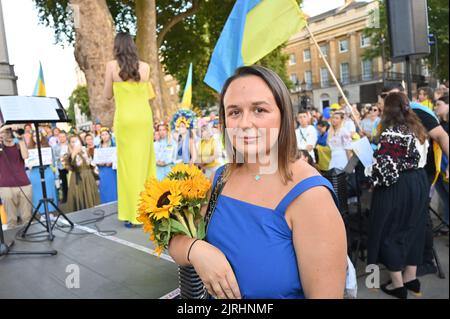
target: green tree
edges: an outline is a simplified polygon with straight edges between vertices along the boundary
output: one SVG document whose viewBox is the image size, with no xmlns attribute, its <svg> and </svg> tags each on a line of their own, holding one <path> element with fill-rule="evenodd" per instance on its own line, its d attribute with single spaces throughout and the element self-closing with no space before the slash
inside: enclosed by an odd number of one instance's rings
<svg viewBox="0 0 450 319">
<path fill-rule="evenodd" d="M 221 1 L 208 1 L 203 4 L 195 16 L 187 18 L 181 23 L 174 27 L 167 35 L 167 40 L 161 48 L 161 52 L 165 62 L 168 72 L 174 76 L 178 81 L 181 88 L 184 88 L 186 81 L 189 63 L 193 62 L 193 104 L 202 107 L 206 107 L 218 102 L 218 94 L 202 81 L 206 74 L 210 58 L 225 23 L 236 1 L 234 0 L 223 0 Z M 282 52 L 283 46 L 281 46 L 256 63 L 272 69 L 277 72 L 287 85 L 291 87 L 292 85 L 288 77 L 286 66 L 288 56 Z M 184 91 L 180 90 L 180 99 Z M 303 0 L 296 0 L 299 4 Z"/>
<path fill-rule="evenodd" d="M 89 98 L 88 91 L 86 85 L 79 85 L 71 94 L 69 98 L 68 116 L 70 120 L 72 125 L 75 125 L 75 105 L 80 109 L 81 114 L 85 114 L 89 118 L 91 115 L 89 104 Z"/>
<path fill-rule="evenodd" d="M 437 39 L 438 63 L 436 70 L 439 80 L 449 80 L 449 4 L 447 0 L 428 0 L 428 16 L 430 29 L 430 33 L 434 34 Z M 436 53 L 436 45 L 431 46 L 431 54 L 429 59 L 430 65 L 435 66 L 436 68 L 436 62 L 434 58 Z"/>
<path fill-rule="evenodd" d="M 162 58 L 164 71 L 174 76 L 182 88 L 185 84 L 189 63 L 193 62 L 193 104 L 202 107 L 206 107 L 217 102 L 218 95 L 203 82 L 212 52 L 227 19 L 236 0 L 223 0 L 219 1 L 205 0 L 157 0 L 156 5 L 156 17 L 157 47 Z M 38 10 L 40 22 L 54 29 L 55 42 L 64 45 L 76 45 L 76 34 L 73 23 L 69 23 L 71 17 L 69 4 L 73 2 L 68 0 L 34 0 L 35 5 Z M 107 0 L 106 4 L 116 31 L 127 31 L 134 33 L 139 30 L 139 18 L 142 14 L 144 7 L 137 5 L 148 1 L 116 0 Z M 281 46 L 259 62 L 276 70 L 285 81 L 289 84 L 285 66 L 287 58 L 282 52 Z M 145 45 L 144 35 L 137 39 L 138 48 Z M 141 19 L 141 24 L 149 21 Z M 301 0 L 296 0 L 299 4 Z M 85 5 L 81 2 L 80 6 Z"/>
<path fill-rule="evenodd" d="M 439 80 L 444 80 L 449 78 L 449 66 L 448 62 L 449 48 L 449 32 L 448 19 L 449 9 L 447 0 L 428 0 L 428 16 L 430 33 L 435 34 L 437 38 L 437 44 L 439 65 L 436 69 L 435 55 L 436 45 L 431 46 L 431 53 L 427 58 L 427 62 L 430 67 L 435 69 L 435 74 Z M 386 61 L 391 61 L 391 51 L 388 27 L 388 21 L 385 3 L 383 0 L 377 0 L 379 4 L 379 28 L 371 27 L 367 27 L 363 32 L 365 35 L 371 37 L 372 46 L 364 51 L 364 58 L 371 59 L 383 56 L 383 47 Z"/>
</svg>

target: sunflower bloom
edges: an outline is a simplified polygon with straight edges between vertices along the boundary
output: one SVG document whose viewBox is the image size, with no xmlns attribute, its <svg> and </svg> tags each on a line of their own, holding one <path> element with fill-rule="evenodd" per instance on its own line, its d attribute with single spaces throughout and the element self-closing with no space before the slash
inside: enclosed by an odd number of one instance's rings
<svg viewBox="0 0 450 319">
<path fill-rule="evenodd" d="M 155 254 L 159 257 L 161 255 L 164 248 L 160 246 L 156 246 L 154 249 Z"/>
<path fill-rule="evenodd" d="M 145 190 L 141 194 L 141 201 L 139 206 L 139 210 L 141 213 L 146 213 L 152 218 L 159 220 L 163 218 L 167 219 L 174 207 L 180 204 L 182 198 L 180 189 L 177 181 L 172 181 L 168 179 L 165 179 L 159 183 L 154 177 L 145 185 Z"/>
</svg>

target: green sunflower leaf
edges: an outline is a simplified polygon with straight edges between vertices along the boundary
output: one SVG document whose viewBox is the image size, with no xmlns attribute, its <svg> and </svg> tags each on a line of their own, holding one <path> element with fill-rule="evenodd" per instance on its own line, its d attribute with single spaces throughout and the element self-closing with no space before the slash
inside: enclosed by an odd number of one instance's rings
<svg viewBox="0 0 450 319">
<path fill-rule="evenodd" d="M 202 218 L 199 222 L 197 228 L 197 238 L 202 240 L 203 239 L 204 239 L 206 235 L 205 232 L 206 225 L 205 224 L 205 220 Z"/>
<path fill-rule="evenodd" d="M 172 234 L 173 233 L 182 233 L 190 237 L 191 237 L 189 230 L 183 225 L 181 223 L 174 219 L 170 219 L 171 227 Z"/>
</svg>

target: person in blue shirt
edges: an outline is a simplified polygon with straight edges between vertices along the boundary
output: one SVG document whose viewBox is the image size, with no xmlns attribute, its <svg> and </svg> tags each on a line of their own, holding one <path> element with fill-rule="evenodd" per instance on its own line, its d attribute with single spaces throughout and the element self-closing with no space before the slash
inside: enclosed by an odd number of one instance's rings
<svg viewBox="0 0 450 319">
<path fill-rule="evenodd" d="M 326 121 L 321 121 L 317 123 L 318 137 L 317 144 L 322 146 L 326 146 L 327 144 L 328 135 L 329 123 Z"/>
<path fill-rule="evenodd" d="M 157 171 L 157 179 L 160 180 L 164 179 L 169 173 L 171 169 L 175 162 L 177 155 L 177 145 L 175 140 L 171 138 L 168 132 L 168 124 L 164 123 L 160 123 L 157 127 L 159 133 L 160 139 L 154 143 L 155 155 L 156 159 Z"/>
<path fill-rule="evenodd" d="M 117 201 L 118 196 L 117 189 L 117 171 L 115 167 L 112 167 L 116 164 L 111 162 L 109 163 L 97 163 L 98 170 L 99 176 L 99 186 L 100 200 L 102 204 L 105 203 Z M 101 141 L 99 145 L 95 148 L 107 148 L 116 146 L 112 139 L 111 134 L 108 128 L 105 127 L 100 129 L 99 134 Z"/>
</svg>

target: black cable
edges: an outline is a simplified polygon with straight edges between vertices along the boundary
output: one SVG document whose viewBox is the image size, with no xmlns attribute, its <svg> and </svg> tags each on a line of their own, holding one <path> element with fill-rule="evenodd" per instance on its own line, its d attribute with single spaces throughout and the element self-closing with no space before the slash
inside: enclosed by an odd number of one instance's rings
<svg viewBox="0 0 450 319">
<path fill-rule="evenodd" d="M 101 222 L 102 221 L 106 218 L 113 215 L 117 214 L 117 212 L 115 212 L 105 215 L 105 211 L 101 209 L 97 209 L 97 210 L 93 212 L 93 215 L 100 215 L 100 217 L 92 218 L 80 221 L 76 223 L 76 225 L 83 226 L 91 224 L 94 224 L 95 230 L 96 228 L 96 233 L 88 232 L 84 231 L 79 233 L 74 233 L 72 229 L 72 231 L 65 231 L 64 228 L 70 228 L 70 225 L 62 224 L 56 224 L 55 226 L 58 230 L 68 234 L 75 235 L 87 235 L 98 234 L 102 236 L 113 236 L 117 234 L 117 230 L 102 230 L 98 227 L 97 223 Z M 101 212 L 101 215 L 97 213 L 97 212 Z"/>
<path fill-rule="evenodd" d="M 105 215 L 105 211 L 101 209 L 96 209 L 92 214 L 100 217 L 91 218 L 80 221 L 74 224 L 82 226 L 93 224 L 95 228 L 96 232 L 90 232 L 84 231 L 78 232 L 74 232 L 74 228 L 66 232 L 65 228 L 71 228 L 71 226 L 69 225 L 57 223 L 55 224 L 55 228 L 60 231 L 67 234 L 72 235 L 76 235 L 81 236 L 98 234 L 102 236 L 113 236 L 117 234 L 117 230 L 101 230 L 97 224 L 102 221 L 106 218 L 117 214 L 117 212 L 110 213 Z M 15 238 L 19 241 L 36 243 L 34 242 L 42 242 L 47 241 L 47 235 L 40 235 L 47 232 L 45 230 L 30 234 L 27 234 L 27 237 L 36 238 L 45 237 L 45 239 L 39 240 L 33 240 L 25 239 L 21 237 L 22 229 L 17 232 Z M 35 236 L 39 235 L 41 236 Z"/>
</svg>

